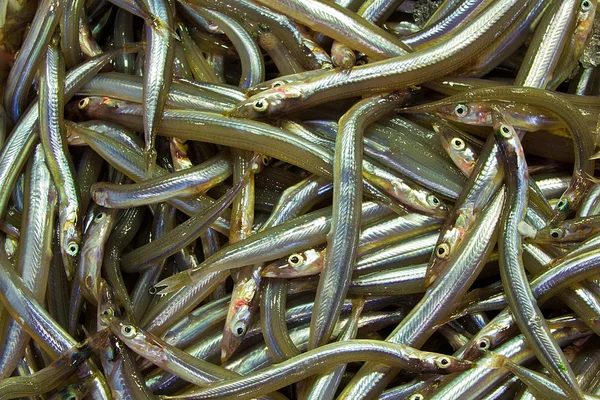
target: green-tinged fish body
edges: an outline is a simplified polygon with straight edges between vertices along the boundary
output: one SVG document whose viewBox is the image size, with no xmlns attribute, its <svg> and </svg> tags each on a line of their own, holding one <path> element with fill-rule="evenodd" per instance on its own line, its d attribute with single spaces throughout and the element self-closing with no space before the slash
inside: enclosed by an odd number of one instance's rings
<svg viewBox="0 0 600 400">
<path fill-rule="evenodd" d="M 560 347 L 553 339 L 544 317 L 539 308 L 532 293 L 525 274 L 522 256 L 523 252 L 521 235 L 518 230 L 518 226 L 524 219 L 527 205 L 528 193 L 528 177 L 527 166 L 524 153 L 517 134 L 511 125 L 507 124 L 501 113 L 495 111 L 494 115 L 496 136 L 504 164 L 506 181 L 508 192 L 506 203 L 501 222 L 501 234 L 499 235 L 500 273 L 509 306 L 513 313 L 518 327 L 525 336 L 543 365 L 547 367 L 562 388 L 575 398 L 582 398 L 582 393 L 568 362 Z"/>
<path fill-rule="evenodd" d="M 174 38 L 170 31 L 163 28 L 173 26 L 173 6 L 168 0 L 144 0 L 148 12 L 164 23 L 160 28 L 147 24 L 145 31 L 147 43 L 146 47 L 144 81 L 144 138 L 145 144 L 144 148 L 145 166 L 146 172 L 152 174 L 156 161 L 156 155 L 155 142 L 157 129 L 160 124 L 164 107 L 168 96 L 175 53 Z"/>
<path fill-rule="evenodd" d="M 63 59 L 56 43 L 51 43 L 47 49 L 46 59 L 40 77 L 39 126 L 41 143 L 46 155 L 46 161 L 59 195 L 59 217 L 61 252 L 68 279 L 72 279 L 75 273 L 75 265 L 81 242 L 81 213 L 79 207 L 79 192 L 76 186 L 73 164 L 66 143 L 66 136 L 64 126 L 64 94 L 65 90 L 64 81 L 65 68 Z"/>
</svg>

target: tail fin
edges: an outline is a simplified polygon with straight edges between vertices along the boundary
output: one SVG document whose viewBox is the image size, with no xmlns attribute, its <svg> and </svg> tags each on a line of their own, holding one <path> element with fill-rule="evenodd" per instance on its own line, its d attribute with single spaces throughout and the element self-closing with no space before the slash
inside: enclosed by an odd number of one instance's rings
<svg viewBox="0 0 600 400">
<path fill-rule="evenodd" d="M 188 271 L 183 271 L 183 272 L 176 274 L 162 280 L 156 284 L 153 288 L 155 293 L 159 295 L 163 295 L 171 293 L 176 291 L 187 285 L 195 282 L 196 281 L 192 275 L 192 273 Z"/>
</svg>

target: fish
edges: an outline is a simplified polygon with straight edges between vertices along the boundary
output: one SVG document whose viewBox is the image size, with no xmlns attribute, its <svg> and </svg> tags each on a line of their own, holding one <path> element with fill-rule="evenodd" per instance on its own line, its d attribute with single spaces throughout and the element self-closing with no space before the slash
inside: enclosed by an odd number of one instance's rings
<svg viewBox="0 0 600 400">
<path fill-rule="evenodd" d="M 600 328 L 599 248 L 600 179 L 595 167 L 600 122 L 599 91 L 595 65 L 599 65 L 596 0 L 500 0 L 333 0 L 206 0 L 10 1 L 0 3 L 0 278 L 0 398 L 41 397 L 55 399 L 261 399 L 475 399 L 508 396 L 521 384 L 525 397 L 594 398 Z"/>
</svg>

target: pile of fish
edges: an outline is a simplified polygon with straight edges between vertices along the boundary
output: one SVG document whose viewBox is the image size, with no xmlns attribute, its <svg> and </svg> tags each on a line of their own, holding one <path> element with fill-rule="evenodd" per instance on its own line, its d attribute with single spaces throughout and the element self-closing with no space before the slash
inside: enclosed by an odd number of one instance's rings
<svg viewBox="0 0 600 400">
<path fill-rule="evenodd" d="M 594 174 L 600 123 L 600 14 L 596 0 L 0 0 L 0 232 L 0 399 L 312 399 L 584 399 L 600 397 L 600 181 Z"/>
</svg>

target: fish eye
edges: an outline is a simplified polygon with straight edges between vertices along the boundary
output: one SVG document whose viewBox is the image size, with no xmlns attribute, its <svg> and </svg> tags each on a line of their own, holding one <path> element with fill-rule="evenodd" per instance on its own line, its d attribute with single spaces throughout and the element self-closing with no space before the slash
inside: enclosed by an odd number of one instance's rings
<svg viewBox="0 0 600 400">
<path fill-rule="evenodd" d="M 558 228 L 555 228 L 550 231 L 550 236 L 553 238 L 557 239 L 562 237 L 563 235 L 563 233 L 562 229 Z"/>
<path fill-rule="evenodd" d="M 450 367 L 451 363 L 450 359 L 447 357 L 440 357 L 435 360 L 435 363 L 439 368 L 444 369 Z"/>
<path fill-rule="evenodd" d="M 104 217 L 104 213 L 100 212 L 102 213 L 98 213 L 96 216 L 96 220 L 98 221 L 101 221 Z"/>
<path fill-rule="evenodd" d="M 500 133 L 503 137 L 508 138 L 512 137 L 512 130 L 509 126 L 505 125 L 501 125 L 500 128 Z"/>
<path fill-rule="evenodd" d="M 463 104 L 457 104 L 454 110 L 455 115 L 459 117 L 463 117 L 467 114 L 468 110 L 468 109 L 467 105 Z"/>
<path fill-rule="evenodd" d="M 246 327 L 244 323 L 240 321 L 233 326 L 232 332 L 237 338 L 244 336 L 244 335 L 246 332 Z"/>
<path fill-rule="evenodd" d="M 435 207 L 439 206 L 441 203 L 441 202 L 435 195 L 431 194 L 430 193 L 427 197 L 427 202 L 430 206 Z"/>
<path fill-rule="evenodd" d="M 262 155 L 261 158 L 262 162 L 264 166 L 268 166 L 271 162 L 271 158 L 272 159 L 270 156 Z"/>
<path fill-rule="evenodd" d="M 460 151 L 464 150 L 466 146 L 465 147 L 465 142 L 460 138 L 456 137 L 451 140 L 450 143 L 453 149 Z"/>
<path fill-rule="evenodd" d="M 304 258 L 302 255 L 298 254 L 293 254 L 288 257 L 288 262 L 292 267 L 296 267 L 302 265 L 304 262 Z"/>
<path fill-rule="evenodd" d="M 490 348 L 491 344 L 489 340 L 490 339 L 484 338 L 479 341 L 478 346 L 479 350 L 486 350 Z"/>
<path fill-rule="evenodd" d="M 78 244 L 74 242 L 70 242 L 67 246 L 66 250 L 68 255 L 72 256 L 76 256 L 78 254 L 79 248 Z"/>
<path fill-rule="evenodd" d="M 106 309 L 101 313 L 104 315 L 110 316 L 114 316 L 114 311 L 110 308 Z"/>
<path fill-rule="evenodd" d="M 252 107 L 255 111 L 260 112 L 265 112 L 268 108 L 268 103 L 267 101 L 263 99 L 264 100 L 257 100 L 254 104 L 253 102 Z"/>
<path fill-rule="evenodd" d="M 125 325 L 121 328 L 121 332 L 125 338 L 132 338 L 136 336 L 137 332 L 136 328 L 134 326 L 130 325 Z"/>
<path fill-rule="evenodd" d="M 81 109 L 85 109 L 89 104 L 90 103 L 90 99 L 86 97 L 87 98 L 82 99 L 78 104 L 78 108 Z"/>
<path fill-rule="evenodd" d="M 409 397 L 409 400 L 422 400 L 424 399 L 423 395 L 422 395 L 418 393 L 414 394 Z"/>
<path fill-rule="evenodd" d="M 435 254 L 438 258 L 443 259 L 445 259 L 449 257 L 450 253 L 450 248 L 448 244 L 446 243 L 441 243 L 441 244 L 437 246 L 435 250 Z"/>
<path fill-rule="evenodd" d="M 286 83 L 283 81 L 275 81 L 274 83 L 273 81 L 272 88 L 275 88 L 283 86 Z"/>
<path fill-rule="evenodd" d="M 590 0 L 583 0 L 581 3 L 581 10 L 585 12 L 586 12 L 592 9 L 592 4 Z"/>
<path fill-rule="evenodd" d="M 566 210 L 568 203 L 566 199 L 561 199 L 557 205 L 557 209 L 561 211 L 562 211 Z"/>
</svg>

